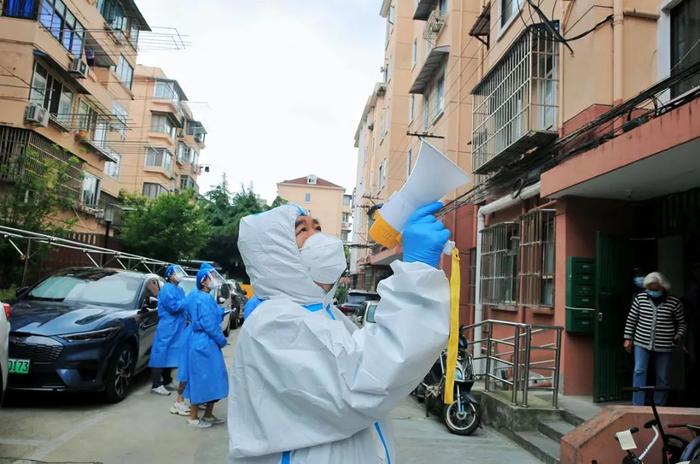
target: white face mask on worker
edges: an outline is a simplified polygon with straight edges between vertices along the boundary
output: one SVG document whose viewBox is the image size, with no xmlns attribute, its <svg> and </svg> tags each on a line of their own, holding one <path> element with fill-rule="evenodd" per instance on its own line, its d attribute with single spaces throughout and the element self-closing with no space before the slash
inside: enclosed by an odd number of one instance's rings
<svg viewBox="0 0 700 464">
<path fill-rule="evenodd" d="M 330 235 L 322 233 L 316 233 L 307 239 L 300 251 L 301 262 L 309 274 L 313 281 L 322 284 L 334 284 L 339 280 L 346 268 L 346 261 L 343 243 L 340 239 Z"/>
</svg>

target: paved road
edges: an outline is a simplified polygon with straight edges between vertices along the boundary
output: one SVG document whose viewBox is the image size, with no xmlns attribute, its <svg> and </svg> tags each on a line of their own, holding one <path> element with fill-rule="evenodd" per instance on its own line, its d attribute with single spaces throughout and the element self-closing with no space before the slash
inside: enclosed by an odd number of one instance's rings
<svg viewBox="0 0 700 464">
<path fill-rule="evenodd" d="M 183 418 L 171 415 L 168 411 L 172 399 L 151 395 L 148 375 L 141 374 L 138 378 L 130 396 L 122 403 L 115 405 L 105 405 L 96 397 L 81 395 L 14 395 L 0 412 L 0 464 L 24 464 L 30 462 L 127 464 L 224 463 L 227 452 L 227 433 L 225 425 L 206 430 L 194 430 L 187 426 Z M 500 464 L 504 462 L 516 462 L 520 464 L 534 464 L 539 463 L 501 435 L 491 429 L 481 429 L 473 437 L 460 437 L 449 434 L 441 423 L 432 418 L 425 419 L 422 407 L 409 397 L 392 414 L 399 445 L 400 464 L 446 464 L 459 463 Z M 226 416 L 226 405 L 221 403 L 215 410 L 216 415 Z M 230 365 L 231 347 L 224 351 Z"/>
</svg>

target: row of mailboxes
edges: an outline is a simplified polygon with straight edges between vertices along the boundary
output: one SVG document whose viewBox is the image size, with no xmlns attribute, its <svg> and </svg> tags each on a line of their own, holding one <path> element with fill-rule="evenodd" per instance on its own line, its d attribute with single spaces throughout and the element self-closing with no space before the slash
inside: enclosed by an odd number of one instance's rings
<svg viewBox="0 0 700 464">
<path fill-rule="evenodd" d="M 567 259 L 566 294 L 566 328 L 567 332 L 583 334 L 593 334 L 595 317 L 595 262 L 594 258 L 569 257 Z"/>
</svg>

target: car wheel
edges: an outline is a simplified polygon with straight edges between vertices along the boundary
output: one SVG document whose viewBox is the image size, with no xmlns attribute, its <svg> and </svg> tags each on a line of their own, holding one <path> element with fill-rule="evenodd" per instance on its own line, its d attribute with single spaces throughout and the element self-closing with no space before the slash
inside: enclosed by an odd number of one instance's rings
<svg viewBox="0 0 700 464">
<path fill-rule="evenodd" d="M 231 321 L 229 321 L 229 323 L 223 331 L 223 335 L 227 338 L 229 337 L 231 330 Z"/>
<path fill-rule="evenodd" d="M 231 313 L 230 329 L 234 330 L 238 328 L 239 324 L 239 315 L 238 317 L 239 311 L 235 311 Z"/>
<path fill-rule="evenodd" d="M 133 377 L 135 364 L 135 356 L 133 348 L 126 343 L 117 348 L 114 355 L 109 364 L 105 378 L 105 398 L 108 403 L 116 403 L 122 401 L 127 395 Z"/>
</svg>

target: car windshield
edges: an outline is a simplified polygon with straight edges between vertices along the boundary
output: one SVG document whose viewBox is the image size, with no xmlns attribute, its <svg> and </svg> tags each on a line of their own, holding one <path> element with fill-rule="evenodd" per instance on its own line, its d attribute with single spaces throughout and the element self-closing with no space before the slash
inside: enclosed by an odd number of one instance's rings
<svg viewBox="0 0 700 464">
<path fill-rule="evenodd" d="M 380 296 L 373 294 L 366 294 L 354 293 L 350 293 L 347 299 L 347 303 L 352 304 L 360 304 L 368 300 L 378 300 Z"/>
<path fill-rule="evenodd" d="M 81 273 L 58 275 L 52 276 L 43 281 L 30 291 L 27 296 L 28 299 L 51 301 L 78 302 L 100 305 L 133 306 L 144 279 L 137 275 L 131 275 L 124 273 L 104 272 L 102 273 Z"/>
</svg>

